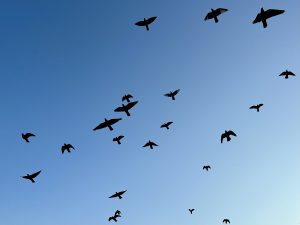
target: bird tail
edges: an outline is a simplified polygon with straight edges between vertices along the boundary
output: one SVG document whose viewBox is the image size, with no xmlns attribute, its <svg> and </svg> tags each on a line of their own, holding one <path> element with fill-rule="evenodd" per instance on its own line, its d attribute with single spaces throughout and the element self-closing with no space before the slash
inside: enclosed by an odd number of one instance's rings
<svg viewBox="0 0 300 225">
<path fill-rule="evenodd" d="M 167 129 L 169 129 L 169 126 L 166 126 Z"/>
<path fill-rule="evenodd" d="M 216 15 L 214 18 L 215 23 L 218 23 L 219 21 Z"/>
<path fill-rule="evenodd" d="M 113 130 L 112 126 L 109 125 L 108 127 L 110 131 L 114 131 Z"/>
<path fill-rule="evenodd" d="M 175 100 L 175 96 L 172 96 L 172 100 Z"/>
<path fill-rule="evenodd" d="M 125 112 L 127 116 L 131 116 L 130 115 L 129 111 L 126 110 Z"/>
<path fill-rule="evenodd" d="M 117 140 L 117 142 L 120 146 L 121 143 L 120 140 Z"/>
<path fill-rule="evenodd" d="M 262 18 L 263 27 L 266 28 L 267 26 L 267 22 L 265 18 Z"/>
<path fill-rule="evenodd" d="M 231 138 L 229 135 L 227 138 L 227 142 L 228 142 L 232 139 Z"/>
<path fill-rule="evenodd" d="M 149 27 L 147 23 L 146 26 L 146 30 L 149 31 Z"/>
</svg>

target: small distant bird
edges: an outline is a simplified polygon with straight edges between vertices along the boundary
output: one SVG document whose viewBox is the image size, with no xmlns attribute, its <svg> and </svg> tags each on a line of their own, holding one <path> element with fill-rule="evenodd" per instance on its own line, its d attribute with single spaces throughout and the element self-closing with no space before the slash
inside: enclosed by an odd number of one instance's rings
<svg viewBox="0 0 300 225">
<path fill-rule="evenodd" d="M 254 105 L 248 108 L 251 109 L 256 109 L 258 113 L 261 106 L 262 108 L 263 104 L 256 104 L 258 105 Z"/>
<path fill-rule="evenodd" d="M 135 23 L 135 25 L 140 26 L 145 26 L 147 31 L 149 31 L 149 25 L 154 22 L 157 17 L 155 16 L 153 17 L 151 17 L 147 19 L 145 17 L 143 21 L 139 21 Z"/>
<path fill-rule="evenodd" d="M 193 211 L 196 209 L 188 209 L 191 214 L 193 214 Z"/>
<path fill-rule="evenodd" d="M 34 177 L 35 179 L 41 172 L 41 170 L 32 174 L 27 174 L 26 176 L 22 176 L 22 178 L 30 180 L 32 183 L 35 183 Z"/>
<path fill-rule="evenodd" d="M 230 220 L 229 219 L 225 219 L 224 218 L 223 223 L 227 224 L 228 222 L 230 225 Z"/>
<path fill-rule="evenodd" d="M 69 144 L 63 143 L 65 144 L 61 147 L 61 151 L 63 155 L 66 150 L 68 153 L 71 153 L 71 149 L 75 150 L 75 148 L 70 144 Z"/>
<path fill-rule="evenodd" d="M 176 90 L 172 92 L 173 91 L 170 92 L 165 94 L 164 96 L 169 97 L 171 97 L 173 101 L 174 99 L 175 101 L 175 96 L 177 95 L 180 90 L 181 89 L 178 89 Z"/>
<path fill-rule="evenodd" d="M 288 80 L 289 76 L 297 76 L 292 72 L 287 70 L 283 72 L 278 76 L 284 76 L 286 80 L 287 78 Z"/>
<path fill-rule="evenodd" d="M 209 171 L 208 170 L 212 168 L 208 165 L 205 166 L 203 166 L 203 170 Z"/>
<path fill-rule="evenodd" d="M 113 221 L 117 222 L 117 218 L 120 217 L 121 217 L 121 212 L 118 210 L 117 210 L 114 215 L 114 216 L 109 217 L 108 221 L 115 220 Z"/>
<path fill-rule="evenodd" d="M 150 149 L 153 149 L 153 146 L 159 146 L 157 144 L 149 140 L 143 147 L 150 147 Z"/>
<path fill-rule="evenodd" d="M 223 139 L 226 138 L 227 140 L 228 143 L 231 139 L 230 135 L 231 136 L 232 135 L 233 136 L 237 136 L 233 131 L 229 130 L 230 131 L 225 130 L 225 131 L 221 136 L 221 143 L 223 143 Z"/>
<path fill-rule="evenodd" d="M 128 190 L 124 190 L 126 191 L 117 192 L 109 197 L 110 198 L 114 198 L 119 197 L 117 198 L 122 199 L 122 195 Z M 119 210 L 115 211 L 117 212 L 118 215 L 120 211 Z"/>
<path fill-rule="evenodd" d="M 260 13 L 258 13 L 254 21 L 253 20 L 253 24 L 257 23 L 262 22 L 264 28 L 266 28 L 268 26 L 267 22 L 267 18 L 268 19 L 275 16 L 282 14 L 286 11 L 282 10 L 272 9 L 269 9 L 265 11 L 264 10 L 262 7 Z"/>
<path fill-rule="evenodd" d="M 125 112 L 127 116 L 130 116 L 129 110 L 139 102 L 137 101 L 133 101 L 135 102 L 131 102 L 126 105 L 122 104 L 122 106 L 115 109 L 114 111 L 117 112 Z"/>
<path fill-rule="evenodd" d="M 215 23 L 218 23 L 219 22 L 218 17 L 218 16 L 227 11 L 229 10 L 224 8 L 223 8 L 219 8 L 215 10 L 213 9 L 210 10 L 212 11 L 208 13 L 204 19 L 206 21 L 210 19 L 214 19 Z"/>
<path fill-rule="evenodd" d="M 174 122 L 171 121 L 166 123 L 165 123 L 161 125 L 161 128 L 164 128 L 169 129 L 169 126 Z"/>
<path fill-rule="evenodd" d="M 120 146 L 121 143 L 120 140 L 125 137 L 123 135 L 119 135 L 121 136 L 118 136 L 114 138 L 113 137 L 113 141 L 117 142 Z"/>
<path fill-rule="evenodd" d="M 22 137 L 28 144 L 29 142 L 28 138 L 32 137 L 36 136 L 35 135 L 31 133 L 27 133 L 23 134 L 22 132 Z"/>
<path fill-rule="evenodd" d="M 99 124 L 98 126 L 93 129 L 94 131 L 100 129 L 102 129 L 108 127 L 111 132 L 113 130 L 112 125 L 116 123 L 122 119 L 123 118 L 119 118 L 107 120 L 106 117 L 104 122 Z"/>
<path fill-rule="evenodd" d="M 130 102 L 130 98 L 133 98 L 133 96 L 129 94 L 127 94 L 122 97 L 122 101 L 125 101 L 126 100 L 128 104 Z"/>
</svg>

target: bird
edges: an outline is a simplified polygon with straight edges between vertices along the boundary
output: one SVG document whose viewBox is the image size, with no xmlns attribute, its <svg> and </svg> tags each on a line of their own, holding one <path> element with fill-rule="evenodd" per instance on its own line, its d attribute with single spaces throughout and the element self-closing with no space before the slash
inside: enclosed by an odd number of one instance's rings
<svg viewBox="0 0 300 225">
<path fill-rule="evenodd" d="M 69 144 L 63 143 L 65 144 L 61 147 L 61 151 L 63 155 L 66 150 L 67 150 L 68 153 L 71 153 L 71 149 L 75 150 L 75 148 L 70 144 Z"/>
<path fill-rule="evenodd" d="M 106 117 L 104 122 L 99 124 L 98 126 L 93 129 L 94 131 L 100 129 L 108 127 L 111 132 L 113 130 L 112 125 L 116 123 L 122 119 L 122 118 L 111 119 L 107 120 Z"/>
<path fill-rule="evenodd" d="M 287 78 L 288 80 L 289 76 L 297 76 L 292 72 L 287 70 L 283 72 L 278 76 L 284 76 L 286 80 Z"/>
<path fill-rule="evenodd" d="M 264 28 L 265 28 L 269 25 L 267 23 L 267 19 L 268 19 L 275 16 L 282 14 L 286 11 L 285 10 L 271 9 L 266 10 L 266 12 L 262 7 L 260 13 L 258 13 L 254 21 L 253 20 L 253 24 L 257 23 L 262 22 Z"/>
<path fill-rule="evenodd" d="M 178 89 L 172 92 L 171 90 L 170 92 L 165 94 L 164 96 L 169 97 L 171 97 L 173 101 L 174 99 L 175 101 L 175 96 L 177 95 L 180 90 L 181 89 Z"/>
<path fill-rule="evenodd" d="M 115 215 L 121 215 L 121 211 L 120 210 L 116 210 Z"/>
<path fill-rule="evenodd" d="M 147 19 L 145 17 L 143 21 L 139 21 L 135 23 L 135 25 L 140 26 L 145 26 L 147 31 L 149 31 L 149 25 L 154 22 L 157 17 L 158 16 L 153 16 L 155 17 L 151 17 Z"/>
<path fill-rule="evenodd" d="M 27 140 L 31 137 L 34 137 L 35 135 L 31 133 L 27 133 L 23 134 L 22 132 L 22 137 L 28 144 L 29 142 L 29 140 Z"/>
<path fill-rule="evenodd" d="M 258 113 L 261 106 L 262 108 L 263 104 L 256 104 L 258 105 L 254 105 L 248 108 L 251 109 L 256 109 Z"/>
<path fill-rule="evenodd" d="M 150 147 L 150 149 L 153 149 L 153 146 L 159 146 L 157 144 L 149 140 L 143 147 Z"/>
<path fill-rule="evenodd" d="M 224 218 L 223 223 L 227 224 L 228 222 L 230 225 L 230 220 L 229 219 L 225 219 Z"/>
<path fill-rule="evenodd" d="M 130 102 L 130 98 L 134 98 L 133 97 L 131 94 L 127 94 L 122 97 L 122 101 L 125 101 L 126 100 L 128 104 Z"/>
<path fill-rule="evenodd" d="M 160 127 L 163 128 L 169 129 L 169 126 L 174 122 L 171 121 L 169 122 L 167 122 L 161 125 Z"/>
<path fill-rule="evenodd" d="M 209 171 L 208 170 L 212 168 L 208 165 L 205 166 L 203 166 L 203 170 Z"/>
<path fill-rule="evenodd" d="M 211 12 L 208 13 L 204 19 L 206 21 L 210 19 L 214 19 L 215 23 L 218 23 L 219 22 L 218 17 L 218 16 L 227 11 L 228 11 L 228 9 L 222 8 L 217 8 L 216 10 L 212 9 L 211 8 Z"/>
<path fill-rule="evenodd" d="M 113 221 L 117 222 L 117 218 L 120 217 L 121 217 L 121 211 L 117 210 L 116 211 L 114 215 L 114 216 L 109 217 L 108 221 L 115 220 Z"/>
<path fill-rule="evenodd" d="M 125 112 L 127 116 L 130 116 L 129 110 L 139 102 L 137 101 L 133 101 L 135 102 L 131 102 L 126 105 L 122 104 L 123 105 L 119 107 L 114 110 L 116 112 Z"/>
<path fill-rule="evenodd" d="M 193 211 L 196 209 L 188 209 L 191 214 L 193 214 Z"/>
<path fill-rule="evenodd" d="M 117 198 L 122 199 L 122 195 L 128 190 L 124 190 L 126 191 L 117 192 L 109 197 L 110 198 L 114 198 L 119 197 Z M 117 213 L 118 215 L 120 211 L 118 211 Z"/>
<path fill-rule="evenodd" d="M 35 183 L 34 177 L 35 179 L 41 172 L 41 170 L 32 174 L 27 174 L 26 176 L 22 176 L 22 178 L 30 180 L 32 183 Z"/>
<path fill-rule="evenodd" d="M 120 135 L 118 136 L 114 138 L 113 137 L 113 141 L 117 142 L 120 146 L 121 143 L 120 140 L 125 137 L 122 135 Z"/>
<path fill-rule="evenodd" d="M 227 143 L 228 142 L 231 140 L 230 135 L 237 136 L 233 131 L 229 130 L 230 131 L 225 130 L 225 131 L 221 136 L 221 143 L 223 143 L 223 139 L 226 138 L 227 139 Z"/>
</svg>

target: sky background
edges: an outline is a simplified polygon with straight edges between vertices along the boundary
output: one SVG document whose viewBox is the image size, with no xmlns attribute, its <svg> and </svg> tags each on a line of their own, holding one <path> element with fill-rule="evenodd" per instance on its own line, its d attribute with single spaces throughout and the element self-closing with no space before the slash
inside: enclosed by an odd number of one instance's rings
<svg viewBox="0 0 300 225">
<path fill-rule="evenodd" d="M 56 0 L 32 1 L 11 0 L 0 2 L 0 111 L 1 115 L 0 168 L 1 185 L 0 198 L 0 224 L 11 225 L 86 225 L 109 224 L 107 220 L 118 208 L 123 214 L 117 224 L 140 225 L 209 225 L 222 224 L 223 218 L 230 218 L 231 224 L 256 225 L 297 225 L 300 221 L 300 130 L 299 77 L 293 77 L 287 80 L 277 75 L 287 69 L 300 74 L 299 60 L 300 56 L 300 4 L 299 0 L 279 1 L 237 1 L 195 1 L 168 1 L 154 0 L 150 1 Z M 287 10 L 284 14 L 269 20 L 267 29 L 252 22 L 262 6 L 266 9 L 273 8 Z M 131 117 L 112 111 L 121 104 L 121 97 L 129 92 L 139 102 L 131 112 Z M 218 24 L 203 20 L 210 8 L 229 8 L 228 12 L 221 15 Z M 112 132 L 108 130 L 91 131 L 106 118 L 114 118 L 123 117 Z M 133 26 L 135 22 L 152 16 L 158 16 L 148 32 L 142 27 Z M 230 142 L 220 143 L 220 135 L 226 129 L 231 129 L 239 135 Z M 19 177 L 39 170 L 43 170 L 34 184 Z M 70 143 L 77 149 L 71 153 L 62 155 L 60 149 L 63 143 Z M 175 102 L 163 96 L 167 92 L 181 88 Z M 150 139 L 160 145 L 152 151 L 141 147 Z M 122 200 L 108 198 L 112 193 L 128 189 Z M 37 134 L 27 144 L 20 136 L 25 132 Z M 248 109 L 250 105 L 265 103 L 260 113 Z M 120 147 L 111 139 L 120 134 L 125 136 Z M 167 121 L 174 121 L 170 130 L 160 129 L 160 125 Z M 204 172 L 201 167 L 208 164 L 213 168 L 210 172 Z M 196 209 L 192 216 L 188 211 L 189 207 Z"/>
</svg>

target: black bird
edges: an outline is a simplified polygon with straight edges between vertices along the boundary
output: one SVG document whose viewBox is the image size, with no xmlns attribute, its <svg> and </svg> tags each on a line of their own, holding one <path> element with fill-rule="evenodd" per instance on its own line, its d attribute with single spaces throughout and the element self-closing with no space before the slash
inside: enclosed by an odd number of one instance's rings
<svg viewBox="0 0 300 225">
<path fill-rule="evenodd" d="M 223 223 L 227 224 L 228 222 L 230 225 L 230 220 L 229 219 L 225 219 L 224 218 Z"/>
<path fill-rule="evenodd" d="M 194 213 L 192 212 L 196 209 L 189 209 L 189 211 L 192 215 Z"/>
<path fill-rule="evenodd" d="M 98 126 L 93 129 L 94 131 L 100 129 L 108 127 L 111 132 L 113 130 L 112 125 L 116 123 L 122 119 L 123 118 L 119 118 L 107 120 L 106 117 L 104 122 L 99 124 Z"/>
<path fill-rule="evenodd" d="M 139 102 L 137 101 L 133 101 L 135 102 L 131 102 L 126 105 L 122 104 L 122 106 L 115 109 L 114 111 L 117 112 L 125 112 L 127 116 L 130 116 L 129 110 Z"/>
<path fill-rule="evenodd" d="M 108 221 L 115 220 L 113 221 L 117 222 L 117 218 L 120 217 L 121 217 L 121 216 L 117 214 L 118 215 L 116 215 L 109 217 Z"/>
<path fill-rule="evenodd" d="M 41 170 L 32 174 L 27 174 L 26 176 L 22 176 L 22 178 L 30 180 L 32 183 L 35 183 L 34 177 L 35 179 L 41 172 Z"/>
<path fill-rule="evenodd" d="M 128 104 L 130 102 L 130 98 L 133 98 L 133 96 L 129 94 L 127 94 L 122 97 L 122 101 L 125 101 L 126 100 Z"/>
<path fill-rule="evenodd" d="M 164 128 L 169 129 L 169 126 L 174 122 L 171 121 L 166 123 L 165 123 L 161 125 L 161 128 Z"/>
<path fill-rule="evenodd" d="M 121 143 L 120 140 L 125 137 L 123 135 L 119 135 L 121 136 L 118 136 L 114 138 L 113 137 L 113 141 L 117 142 L 120 146 Z"/>
<path fill-rule="evenodd" d="M 153 146 L 159 146 L 157 144 L 149 140 L 143 147 L 150 147 L 150 149 L 153 149 Z"/>
<path fill-rule="evenodd" d="M 209 171 L 208 170 L 212 168 L 208 165 L 205 166 L 203 166 L 203 170 Z"/>
<path fill-rule="evenodd" d="M 237 136 L 233 131 L 229 130 L 230 131 L 225 130 L 225 131 L 221 136 L 221 143 L 223 143 L 223 139 L 226 138 L 227 139 L 227 143 L 228 142 L 231 140 L 230 135 Z"/>
<path fill-rule="evenodd" d="M 164 96 L 169 97 L 171 97 L 173 101 L 174 99 L 175 101 L 175 96 L 177 95 L 180 90 L 181 89 L 178 89 L 176 90 L 172 92 L 173 91 L 170 92 L 165 94 Z"/>
<path fill-rule="evenodd" d="M 22 137 L 28 144 L 29 142 L 28 138 L 32 137 L 36 136 L 35 135 L 31 133 L 27 133 L 23 134 L 22 132 Z"/>
<path fill-rule="evenodd" d="M 154 21 L 157 17 L 156 16 L 152 17 L 151 17 L 147 19 L 145 17 L 143 21 L 139 21 L 135 23 L 135 25 L 140 26 L 145 26 L 147 31 L 149 31 L 149 24 L 153 23 Z"/>
<path fill-rule="evenodd" d="M 258 113 L 261 106 L 262 108 L 263 104 L 256 104 L 258 105 L 254 105 L 248 108 L 251 109 L 256 109 Z"/>
<path fill-rule="evenodd" d="M 278 76 L 284 76 L 286 80 L 287 78 L 288 80 L 289 76 L 297 76 L 292 72 L 287 70 L 283 72 Z"/>
<path fill-rule="evenodd" d="M 128 190 L 124 190 L 126 191 L 117 192 L 109 197 L 110 198 L 114 198 L 119 197 L 117 198 L 122 199 L 122 195 Z M 120 212 L 119 210 L 116 211 L 118 215 Z"/>
<path fill-rule="evenodd" d="M 67 150 L 68 153 L 71 153 L 71 149 L 75 150 L 75 148 L 70 144 L 69 144 L 63 143 L 65 144 L 61 147 L 61 151 L 63 155 L 66 150 Z"/>
<path fill-rule="evenodd" d="M 253 20 L 253 24 L 257 23 L 262 22 L 264 28 L 266 28 L 268 26 L 267 22 L 267 18 L 268 19 L 275 16 L 282 14 L 286 11 L 282 10 L 272 9 L 269 9 L 265 11 L 264 10 L 262 7 L 260 13 L 258 13 L 254 21 Z"/>
<path fill-rule="evenodd" d="M 218 17 L 218 16 L 227 11 L 229 10 L 224 8 L 223 8 L 219 8 L 215 10 L 213 9 L 210 10 L 212 11 L 208 13 L 204 19 L 206 21 L 210 19 L 214 19 L 215 23 L 218 23 L 219 22 Z"/>
</svg>

